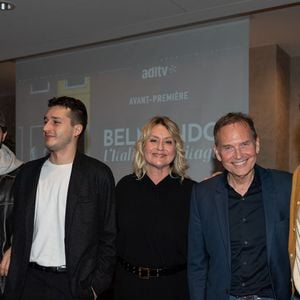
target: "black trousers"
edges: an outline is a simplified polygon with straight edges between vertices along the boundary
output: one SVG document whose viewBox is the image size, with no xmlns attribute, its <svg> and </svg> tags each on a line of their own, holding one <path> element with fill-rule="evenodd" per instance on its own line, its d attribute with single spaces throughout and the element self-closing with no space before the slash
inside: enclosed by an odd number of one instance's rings
<svg viewBox="0 0 300 300">
<path fill-rule="evenodd" d="M 29 268 L 26 277 L 24 289 L 22 295 L 21 300 L 72 300 L 76 299 L 71 295 L 67 273 L 57 273 L 47 272 L 39 270 L 33 268 Z"/>
</svg>

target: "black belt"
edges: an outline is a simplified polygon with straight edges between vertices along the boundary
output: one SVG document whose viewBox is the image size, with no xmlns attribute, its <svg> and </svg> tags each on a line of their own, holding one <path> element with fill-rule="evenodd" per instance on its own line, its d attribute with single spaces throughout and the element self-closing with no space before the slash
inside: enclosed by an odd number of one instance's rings
<svg viewBox="0 0 300 300">
<path fill-rule="evenodd" d="M 295 289 L 294 293 L 294 297 L 297 297 L 295 298 L 300 299 L 300 297 L 299 292 Z"/>
<path fill-rule="evenodd" d="M 46 266 L 42 266 L 38 264 L 35 262 L 30 262 L 29 265 L 32 268 L 42 271 L 56 273 L 63 273 L 67 272 L 67 268 L 62 266 L 52 266 L 50 267 Z"/>
<path fill-rule="evenodd" d="M 125 270 L 141 279 L 145 279 L 158 278 L 162 276 L 165 276 L 172 275 L 178 272 L 182 271 L 186 269 L 186 264 L 183 264 L 175 266 L 164 268 L 154 268 L 139 266 L 135 266 L 131 264 L 122 258 L 118 258 L 119 263 Z"/>
</svg>

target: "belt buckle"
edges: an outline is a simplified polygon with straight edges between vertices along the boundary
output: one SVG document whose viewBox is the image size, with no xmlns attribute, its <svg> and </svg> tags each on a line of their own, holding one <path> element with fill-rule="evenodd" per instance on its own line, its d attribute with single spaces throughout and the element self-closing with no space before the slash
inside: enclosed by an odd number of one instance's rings
<svg viewBox="0 0 300 300">
<path fill-rule="evenodd" d="M 255 295 L 250 295 L 248 296 L 244 296 L 238 297 L 238 300 L 257 300 L 261 299 L 259 296 Z"/>
<path fill-rule="evenodd" d="M 61 266 L 57 266 L 59 267 L 56 267 L 56 272 L 61 273 L 66 271 L 66 267 Z"/>
<path fill-rule="evenodd" d="M 139 267 L 138 270 L 138 277 L 141 279 L 150 279 L 150 268 L 146 267 Z"/>
</svg>

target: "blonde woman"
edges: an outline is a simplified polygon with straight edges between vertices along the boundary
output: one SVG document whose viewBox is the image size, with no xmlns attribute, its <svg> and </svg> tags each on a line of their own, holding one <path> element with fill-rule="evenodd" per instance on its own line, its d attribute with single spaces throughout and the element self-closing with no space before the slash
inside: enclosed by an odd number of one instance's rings
<svg viewBox="0 0 300 300">
<path fill-rule="evenodd" d="M 140 137 L 136 143 L 133 167 L 133 174 L 123 177 L 117 185 L 116 190 L 118 230 L 117 247 L 119 256 L 114 289 L 114 300 L 132 300 L 154 300 L 183 300 L 188 299 L 188 294 L 186 270 L 188 220 L 191 191 L 194 181 L 186 177 L 187 164 L 184 151 L 184 147 L 177 124 L 167 117 L 155 116 L 144 125 Z"/>
</svg>

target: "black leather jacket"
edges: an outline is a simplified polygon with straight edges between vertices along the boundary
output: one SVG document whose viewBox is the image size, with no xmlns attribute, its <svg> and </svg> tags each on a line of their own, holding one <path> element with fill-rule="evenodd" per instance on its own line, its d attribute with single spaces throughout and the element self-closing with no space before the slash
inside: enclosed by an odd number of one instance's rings
<svg viewBox="0 0 300 300">
<path fill-rule="evenodd" d="M 13 197 L 13 189 L 12 189 L 15 178 L 21 167 L 21 166 L 13 171 L 7 174 L 0 175 L 0 248 L 1 246 L 0 253 L 0 262 L 4 253 L 11 245 L 12 229 L 12 218 L 13 202 L 14 204 Z"/>
</svg>

